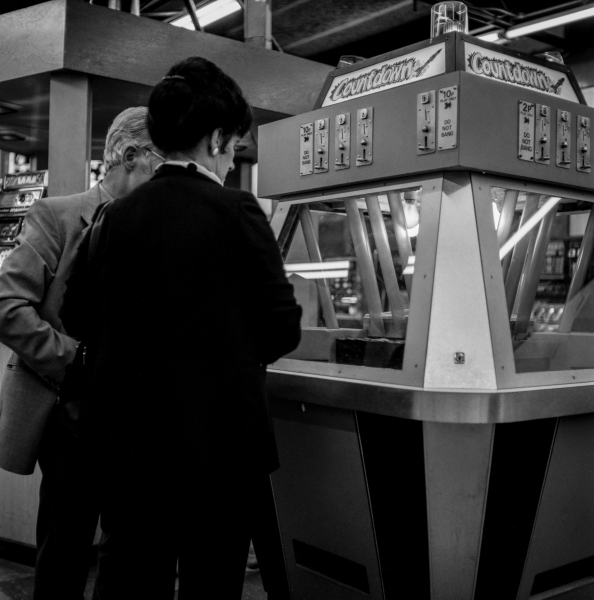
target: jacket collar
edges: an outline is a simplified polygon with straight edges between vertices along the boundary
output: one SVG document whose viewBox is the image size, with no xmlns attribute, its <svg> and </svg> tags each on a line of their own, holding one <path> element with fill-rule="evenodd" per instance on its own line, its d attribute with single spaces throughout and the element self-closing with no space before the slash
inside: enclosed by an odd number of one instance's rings
<svg viewBox="0 0 594 600">
<path fill-rule="evenodd" d="M 92 224 L 92 219 L 98 206 L 102 203 L 113 200 L 112 196 L 108 194 L 101 184 L 97 184 L 82 194 L 81 211 L 81 219 L 88 225 Z"/>
</svg>

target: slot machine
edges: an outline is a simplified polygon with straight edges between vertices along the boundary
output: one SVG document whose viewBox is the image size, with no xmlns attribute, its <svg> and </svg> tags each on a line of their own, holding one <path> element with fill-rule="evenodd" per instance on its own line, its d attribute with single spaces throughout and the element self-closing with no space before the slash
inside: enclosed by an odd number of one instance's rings
<svg viewBox="0 0 594 600">
<path fill-rule="evenodd" d="M 23 220 L 28 209 L 34 202 L 47 195 L 48 175 L 48 170 L 41 171 L 6 175 L 3 179 L 3 185 L 0 194 L 0 265 L 16 244 L 16 239 L 22 228 Z"/>
<path fill-rule="evenodd" d="M 591 165 L 591 128 L 594 110 L 587 106 L 570 68 L 473 38 L 453 19 L 430 40 L 331 71 L 313 111 L 261 126 L 259 136 L 259 197 L 280 201 L 271 223 L 303 313 L 302 342 L 295 351 L 269 367 L 267 383 L 281 464 L 272 481 L 292 598 L 478 600 L 594 597 L 594 224 L 594 176 Z M 584 224 L 576 235 L 574 222 Z"/>
</svg>

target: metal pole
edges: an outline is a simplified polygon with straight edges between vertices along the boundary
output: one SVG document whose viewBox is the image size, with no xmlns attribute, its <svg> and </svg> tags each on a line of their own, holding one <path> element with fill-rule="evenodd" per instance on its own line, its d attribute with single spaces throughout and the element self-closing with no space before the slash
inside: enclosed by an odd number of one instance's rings
<svg viewBox="0 0 594 600">
<path fill-rule="evenodd" d="M 505 289 L 509 316 L 511 316 L 519 284 L 523 269 L 529 242 L 529 237 L 523 237 L 513 249 L 513 253 L 505 284 Z M 536 212 L 540 196 L 539 194 L 528 194 L 520 222 L 520 227 Z"/>
<path fill-rule="evenodd" d="M 131 0 L 131 4 L 130 13 L 136 16 L 140 16 L 140 0 Z"/>
<path fill-rule="evenodd" d="M 583 297 L 580 293 L 582 291 L 585 279 L 590 263 L 594 246 L 594 207 L 590 210 L 590 214 L 582 241 L 575 272 L 572 278 L 562 316 L 560 321 L 558 333 L 570 333 Z"/>
<path fill-rule="evenodd" d="M 367 305 L 369 310 L 370 324 L 369 334 L 375 336 L 381 336 L 385 335 L 384 325 L 382 315 L 382 307 L 371 255 L 367 241 L 358 207 L 356 198 L 347 198 L 344 202 L 355 251 L 359 271 Z"/>
<path fill-rule="evenodd" d="M 406 221 L 402 204 L 401 196 L 399 192 L 388 192 L 388 200 L 392 217 L 394 231 L 403 271 L 405 270 L 408 264 L 409 260 L 413 255 L 410 239 L 406 225 Z M 412 274 L 404 276 L 406 288 L 410 297 L 412 286 Z"/>
<path fill-rule="evenodd" d="M 245 43 L 265 49 L 272 49 L 272 38 L 271 25 L 272 21 L 270 0 L 243 0 L 244 12 L 244 39 Z"/>
<path fill-rule="evenodd" d="M 557 210 L 555 209 L 549 212 L 542 220 L 537 235 L 531 262 L 525 276 L 525 280 L 523 285 L 519 302 L 516 324 L 514 330 L 514 335 L 519 335 L 527 333 L 531 313 L 533 308 L 543 266 Z"/>
<path fill-rule="evenodd" d="M 500 218 L 497 230 L 497 236 L 499 249 L 508 239 L 510 234 L 518 198 L 520 192 L 513 190 L 506 190 Z M 505 281 L 507 274 L 511 260 L 511 253 L 502 261 L 503 275 Z"/>
<path fill-rule="evenodd" d="M 377 195 L 373 195 L 366 198 L 366 203 L 369 213 L 373 233 L 385 286 L 394 326 L 398 321 L 404 321 L 404 304 L 401 295 L 389 245 L 388 239 L 383 216 Z"/>
<path fill-rule="evenodd" d="M 527 221 L 523 224 L 521 224 L 517 232 L 510 237 L 508 241 L 504 243 L 500 249 L 500 259 L 503 259 L 507 253 L 511 251 L 515 245 L 535 227 L 545 216 L 550 211 L 560 202 L 561 198 L 559 197 L 550 197 L 541 208 Z"/>
<path fill-rule="evenodd" d="M 194 26 L 195 30 L 203 31 L 203 28 L 200 24 L 196 14 L 196 6 L 194 0 L 183 0 L 185 6 Z"/>
<path fill-rule="evenodd" d="M 322 262 L 322 259 L 315 233 L 313 222 L 309 207 L 305 203 L 301 208 L 299 216 L 309 257 L 311 262 Z M 316 280 L 320 297 L 320 302 L 325 323 L 327 329 L 338 329 L 339 327 L 327 280 L 322 278 L 321 280 Z"/>
</svg>

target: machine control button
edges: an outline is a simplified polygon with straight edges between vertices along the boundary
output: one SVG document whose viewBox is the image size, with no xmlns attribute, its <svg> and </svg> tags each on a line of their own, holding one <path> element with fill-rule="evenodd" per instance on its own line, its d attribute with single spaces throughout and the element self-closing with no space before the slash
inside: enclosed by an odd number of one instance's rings
<svg viewBox="0 0 594 600">
<path fill-rule="evenodd" d="M 569 120 L 569 115 L 568 111 L 561 111 L 561 120 L 564 122 L 568 122 Z"/>
<path fill-rule="evenodd" d="M 358 111 L 360 112 L 359 117 L 361 119 L 367 119 L 368 117 L 368 110 L 369 109 L 365 108 Z"/>
<path fill-rule="evenodd" d="M 584 153 L 588 152 L 588 146 L 583 146 L 581 150 L 582 153 Z"/>
<path fill-rule="evenodd" d="M 428 104 L 431 100 L 431 94 L 429 93 L 422 93 L 421 96 L 421 103 L 424 104 Z"/>
<path fill-rule="evenodd" d="M 589 127 L 589 118 L 585 117 L 581 117 L 581 126 L 584 127 Z"/>
<path fill-rule="evenodd" d="M 422 131 L 425 133 L 429 132 L 430 128 L 426 125 L 422 127 Z"/>
<path fill-rule="evenodd" d="M 455 352 L 454 357 L 454 364 L 459 364 L 457 365 L 465 364 L 465 353 L 463 352 Z"/>
<path fill-rule="evenodd" d="M 561 147 L 562 148 L 566 148 L 568 147 L 568 143 L 567 141 L 563 141 L 563 143 L 562 141 L 560 145 Z"/>
<path fill-rule="evenodd" d="M 338 124 L 340 125 L 344 125 L 346 121 L 346 117 L 345 114 L 342 114 L 338 115 Z"/>
<path fill-rule="evenodd" d="M 325 123 L 323 119 L 321 119 L 317 121 L 316 125 L 318 130 L 322 130 L 325 129 Z"/>
<path fill-rule="evenodd" d="M 545 105 L 541 105 L 538 114 L 543 117 L 548 117 L 549 115 L 549 107 Z"/>
</svg>

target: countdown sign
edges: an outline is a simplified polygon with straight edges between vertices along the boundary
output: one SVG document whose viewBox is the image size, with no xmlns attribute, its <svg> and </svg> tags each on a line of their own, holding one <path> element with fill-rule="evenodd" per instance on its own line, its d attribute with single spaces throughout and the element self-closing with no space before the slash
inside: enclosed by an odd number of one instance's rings
<svg viewBox="0 0 594 600">
<path fill-rule="evenodd" d="M 575 102 L 580 102 L 565 72 L 559 71 L 539 65 L 469 43 L 465 41 L 465 65 L 466 71 L 477 75 L 510 84 L 557 96 Z"/>
<path fill-rule="evenodd" d="M 405 55 L 387 60 L 335 77 L 327 92 L 322 105 L 324 107 L 383 91 L 445 73 L 445 43 L 439 43 Z"/>
</svg>

